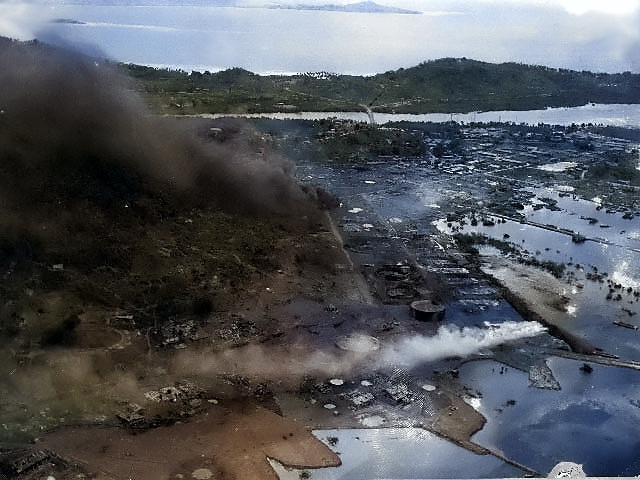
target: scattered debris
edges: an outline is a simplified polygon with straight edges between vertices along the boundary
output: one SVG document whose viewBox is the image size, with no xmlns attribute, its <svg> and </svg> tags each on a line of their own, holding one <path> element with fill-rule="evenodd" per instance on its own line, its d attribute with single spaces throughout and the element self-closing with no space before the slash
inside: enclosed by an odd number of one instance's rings
<svg viewBox="0 0 640 480">
<path fill-rule="evenodd" d="M 530 367 L 529 374 L 530 386 L 541 389 L 557 390 L 561 390 L 561 386 L 554 376 L 551 370 L 546 363 L 538 365 L 533 365 Z"/>
<path fill-rule="evenodd" d="M 207 338 L 208 336 L 194 319 L 188 319 L 186 320 L 169 320 L 156 331 L 159 345 L 163 347 L 173 346 L 175 348 L 184 348 L 186 343 L 195 342 Z"/>
<path fill-rule="evenodd" d="M 48 452 L 41 450 L 17 449 L 4 452 L 0 451 L 0 471 L 15 475 L 20 474 L 33 468 L 51 456 Z"/>
<path fill-rule="evenodd" d="M 399 383 L 397 384 L 392 384 L 388 386 L 383 390 L 386 396 L 395 402 L 396 404 L 407 405 L 413 402 L 414 398 L 414 394 L 406 383 Z"/>
<path fill-rule="evenodd" d="M 143 430 L 174 422 L 180 419 L 191 417 L 203 411 L 204 407 L 202 400 L 205 392 L 191 381 L 176 382 L 173 386 L 168 386 L 146 392 L 144 396 L 149 402 L 160 404 L 160 408 L 145 408 L 135 403 L 127 403 L 122 411 L 117 413 L 116 416 L 124 426 L 133 430 Z"/>
<path fill-rule="evenodd" d="M 349 394 L 345 394 L 345 398 L 349 401 L 349 405 L 352 410 L 356 410 L 364 407 L 369 406 L 375 401 L 375 397 L 372 393 L 368 392 L 362 392 L 356 391 Z"/>
<path fill-rule="evenodd" d="M 46 450 L 18 447 L 20 448 L 0 448 L 0 479 L 14 478 L 18 480 L 40 478 L 55 479 L 57 475 L 61 475 L 57 478 L 88 478 L 79 466 L 68 462 L 51 451 Z"/>
<path fill-rule="evenodd" d="M 593 369 L 593 367 L 587 363 L 583 363 L 583 364 L 580 368 L 581 371 L 585 373 L 592 373 Z"/>
<path fill-rule="evenodd" d="M 548 475 L 547 478 L 586 478 L 586 474 L 583 470 L 582 465 L 570 462 L 561 462 L 556 465 Z"/>
<path fill-rule="evenodd" d="M 116 414 L 116 417 L 128 428 L 134 430 L 141 430 L 149 428 L 149 423 L 146 418 L 144 409 L 140 405 L 133 403 L 128 403 L 124 410 Z"/>
<path fill-rule="evenodd" d="M 234 346 L 241 346 L 246 344 L 250 339 L 259 335 L 259 331 L 255 323 L 255 322 L 245 319 L 243 315 L 239 314 L 231 314 L 230 317 L 232 321 L 230 325 L 219 330 L 219 335 L 222 340 Z"/>
</svg>

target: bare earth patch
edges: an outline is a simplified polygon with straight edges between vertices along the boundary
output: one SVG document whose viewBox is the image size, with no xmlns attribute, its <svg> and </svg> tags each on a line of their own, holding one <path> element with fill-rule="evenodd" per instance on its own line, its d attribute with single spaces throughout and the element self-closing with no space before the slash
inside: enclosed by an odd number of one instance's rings
<svg viewBox="0 0 640 480">
<path fill-rule="evenodd" d="M 150 479 L 191 478 L 193 472 L 206 469 L 212 472 L 212 478 L 239 479 L 278 479 L 268 461 L 270 457 L 287 466 L 311 468 L 335 466 L 340 465 L 339 457 L 297 422 L 282 417 L 257 405 L 249 403 L 245 404 L 214 405 L 202 414 L 185 423 L 154 429 L 135 435 L 116 427 L 72 427 L 62 428 L 44 438 L 39 444 L 40 448 L 53 449 L 60 455 L 85 465 L 89 471 L 99 473 L 99 479 L 120 479 L 129 478 Z"/>
<path fill-rule="evenodd" d="M 520 264 L 501 257 L 484 258 L 483 271 L 495 279 L 515 296 L 523 301 L 531 311 L 543 318 L 545 322 L 560 327 L 565 326 L 571 321 L 571 316 L 566 310 L 566 306 L 570 301 L 572 295 L 566 284 L 562 282 L 548 273 L 536 268 Z"/>
</svg>

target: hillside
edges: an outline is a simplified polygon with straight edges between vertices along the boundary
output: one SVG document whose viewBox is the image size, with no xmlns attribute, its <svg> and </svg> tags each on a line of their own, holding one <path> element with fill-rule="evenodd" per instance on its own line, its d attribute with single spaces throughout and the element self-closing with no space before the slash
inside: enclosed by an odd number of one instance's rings
<svg viewBox="0 0 640 480">
<path fill-rule="evenodd" d="M 368 77 L 331 74 L 326 72 L 310 73 L 288 76 L 261 76 L 239 68 L 214 73 L 173 71 L 134 65 L 121 65 L 122 70 L 137 81 L 157 110 L 169 113 L 254 113 L 288 111 L 350 111 L 361 110 L 363 105 L 370 105 L 373 111 L 391 113 L 447 113 L 496 110 L 526 110 L 565 106 L 579 106 L 589 102 L 602 103 L 640 103 L 640 75 L 628 73 L 609 74 L 574 71 L 511 63 L 494 64 L 465 59 L 449 59 L 424 62 L 416 67 L 387 72 Z"/>
<path fill-rule="evenodd" d="M 150 115 L 127 81 L 106 65 L 37 43 L 0 42 L 0 80 L 0 363 L 0 421 L 4 426 L 0 441 L 0 478 L 42 478 L 69 464 L 55 460 L 46 475 L 19 474 L 20 457 L 43 459 L 24 452 L 25 444 L 62 425 L 115 424 L 132 419 L 125 410 L 129 402 L 146 403 L 143 392 L 184 380 L 186 370 L 173 368 L 174 353 L 204 345 L 212 352 L 277 338 L 290 328 L 291 318 L 274 318 L 266 312 L 294 298 L 312 297 L 329 303 L 353 290 L 348 269 L 336 270 L 348 264 L 314 188 L 298 183 L 293 176 L 293 165 L 269 146 L 258 132 L 242 120 L 159 119 Z M 226 379 L 214 373 L 201 387 L 222 404 L 229 399 L 224 416 L 242 422 L 244 399 L 253 400 L 253 393 L 230 387 Z M 159 409 L 152 403 L 141 424 L 146 427 L 166 425 L 205 409 Z M 272 408 L 268 391 L 263 387 L 258 422 L 280 438 L 295 428 L 265 408 Z M 244 478 L 257 469 L 267 470 L 260 478 L 273 478 L 259 448 L 241 465 L 226 467 L 224 478 Z M 327 448 L 302 430 L 315 456 L 325 458 Z M 237 445 L 245 446 L 256 440 L 251 438 L 238 434 Z M 107 470 L 127 469 L 124 463 L 111 461 Z M 222 436 L 233 424 L 216 429 Z M 154 472 L 144 478 L 164 478 Z"/>
<path fill-rule="evenodd" d="M 99 310 L 108 316 L 124 310 L 135 316 L 138 326 L 156 327 L 180 317 L 226 310 L 235 304 L 246 289 L 293 262 L 324 263 L 305 250 L 304 236 L 313 235 L 316 248 L 328 248 L 334 241 L 316 189 L 299 183 L 293 176 L 294 164 L 273 150 L 260 134 L 242 120 L 161 119 L 150 115 L 129 84 L 108 66 L 37 43 L 22 43 L 0 40 L 0 64 L 12 66 L 0 72 L 0 214 L 0 297 L 12 300 L 0 306 L 0 339 L 18 348 L 43 342 L 43 331 L 63 325 L 67 302 L 74 315 Z M 64 298 L 53 311 L 43 305 L 53 297 Z"/>
</svg>

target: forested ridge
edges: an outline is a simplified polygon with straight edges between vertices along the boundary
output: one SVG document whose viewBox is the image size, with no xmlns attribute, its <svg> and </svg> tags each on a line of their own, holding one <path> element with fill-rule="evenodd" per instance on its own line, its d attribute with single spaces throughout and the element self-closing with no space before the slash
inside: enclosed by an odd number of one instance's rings
<svg viewBox="0 0 640 480">
<path fill-rule="evenodd" d="M 167 113 L 256 113 L 286 111 L 354 111 L 370 107 L 374 112 L 396 113 L 469 112 L 473 111 L 542 109 L 546 107 L 577 106 L 589 103 L 640 103 L 640 75 L 628 72 L 612 74 L 560 69 L 511 63 L 495 64 L 466 59 L 447 58 L 422 63 L 417 66 L 365 77 L 318 72 L 293 75 L 259 75 L 240 68 L 235 68 L 213 73 L 162 69 L 129 64 L 120 65 L 139 85 L 155 108 Z"/>
</svg>

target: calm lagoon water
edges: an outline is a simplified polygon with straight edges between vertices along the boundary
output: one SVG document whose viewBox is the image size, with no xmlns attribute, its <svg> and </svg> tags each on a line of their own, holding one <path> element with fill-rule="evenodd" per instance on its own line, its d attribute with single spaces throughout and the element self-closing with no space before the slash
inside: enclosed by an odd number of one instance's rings
<svg viewBox="0 0 640 480">
<path fill-rule="evenodd" d="M 498 111 L 459 113 L 403 114 L 393 114 L 375 113 L 374 117 L 376 124 L 384 124 L 390 122 L 440 122 L 453 121 L 466 123 L 475 122 L 509 122 L 530 124 L 534 125 L 540 123 L 564 126 L 583 123 L 587 124 L 617 126 L 633 128 L 640 128 L 640 104 L 589 104 L 584 106 L 574 107 L 550 108 L 541 110 L 521 111 Z M 334 118 L 365 122 L 369 121 L 368 116 L 363 112 L 298 112 L 296 113 L 275 113 L 242 115 L 248 118 L 266 118 L 284 120 L 316 120 L 328 118 Z M 214 118 L 219 115 L 210 115 Z"/>
<path fill-rule="evenodd" d="M 576 282 L 565 284 L 565 293 L 570 300 L 571 330 L 577 334 L 585 336 L 602 349 L 623 358 L 640 361 L 640 345 L 637 338 L 626 329 L 614 325 L 613 321 L 633 321 L 640 312 L 640 302 L 625 289 L 640 290 L 640 224 L 637 219 L 625 220 L 620 212 L 608 213 L 603 209 L 597 210 L 598 204 L 592 201 L 560 195 L 558 191 L 551 189 L 533 189 L 538 196 L 555 198 L 560 210 L 554 211 L 544 208 L 536 211 L 529 203 L 522 212 L 529 223 L 508 220 L 488 227 L 479 222 L 474 226 L 468 217 L 462 231 L 466 233 L 479 233 L 498 240 L 508 237 L 508 241 L 539 260 L 565 264 L 568 272 L 575 273 Z M 571 235 L 547 228 L 549 225 L 582 233 L 588 240 L 582 243 L 573 243 Z M 591 272 L 607 273 L 603 282 L 585 280 L 586 274 Z M 436 227 L 442 232 L 453 233 L 445 218 L 435 222 Z M 608 280 L 624 286 L 609 297 Z M 598 224 L 590 224 L 587 217 L 598 218 Z M 619 293 L 621 297 L 619 301 L 610 299 Z M 607 228 L 600 227 L 606 224 Z"/>
<path fill-rule="evenodd" d="M 434 17 L 425 15 L 365 14 L 338 12 L 184 5 L 180 6 L 55 5 L 49 12 L 51 19 L 64 19 L 72 22 L 48 24 L 39 34 L 40 38 L 97 46 L 110 57 L 119 61 L 178 68 L 214 71 L 238 66 L 259 73 L 295 73 L 313 71 L 352 73 L 356 64 L 359 72 L 375 73 L 398 67 L 415 65 L 428 58 L 417 46 L 428 25 L 433 23 Z M 366 56 L 361 53 L 374 50 L 375 54 Z"/>
</svg>

